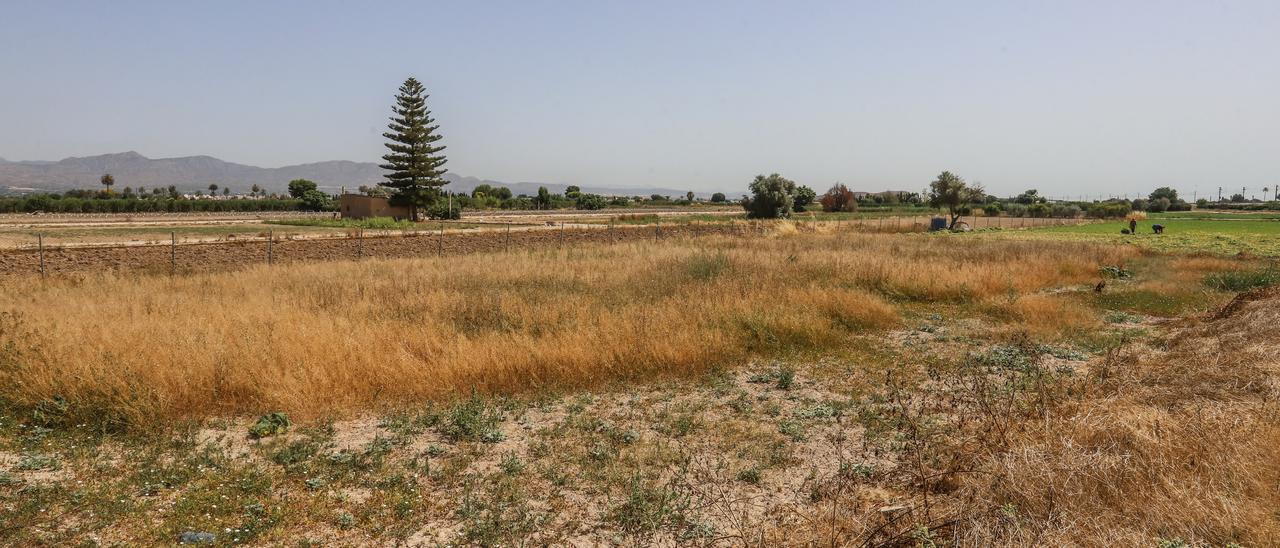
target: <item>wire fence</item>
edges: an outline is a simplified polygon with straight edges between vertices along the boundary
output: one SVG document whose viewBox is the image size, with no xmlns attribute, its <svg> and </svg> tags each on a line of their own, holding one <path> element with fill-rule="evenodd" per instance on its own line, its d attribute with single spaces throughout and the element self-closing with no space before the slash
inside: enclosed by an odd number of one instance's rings
<svg viewBox="0 0 1280 548">
<path fill-rule="evenodd" d="M 42 232 L 30 237 L 30 242 L 0 252 L 0 275 L 49 275 L 111 271 L 131 271 L 166 274 L 211 272 L 252 265 L 375 258 L 403 258 L 453 254 L 549 249 L 593 243 L 614 243 L 717 234 L 744 236 L 772 234 L 780 225 L 775 221 L 733 221 L 719 222 L 679 222 L 646 224 L 549 222 L 535 225 L 507 223 L 424 223 L 407 230 L 352 229 L 326 234 L 312 234 L 270 229 L 259 233 L 211 239 L 206 235 L 181 233 L 177 229 L 129 242 L 109 242 L 72 238 L 52 238 Z M 879 233 L 928 232 L 933 216 L 825 219 L 795 219 L 787 224 L 800 231 Z M 970 217 L 957 224 L 960 229 L 979 230 L 989 228 L 1015 229 L 1084 224 L 1085 219 L 994 217 Z"/>
</svg>

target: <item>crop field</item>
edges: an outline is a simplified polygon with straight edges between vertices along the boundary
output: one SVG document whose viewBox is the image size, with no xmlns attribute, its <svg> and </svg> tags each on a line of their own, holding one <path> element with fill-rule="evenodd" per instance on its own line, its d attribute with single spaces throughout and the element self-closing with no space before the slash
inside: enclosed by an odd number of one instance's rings
<svg viewBox="0 0 1280 548">
<path fill-rule="evenodd" d="M 1128 235 L 1121 234 L 1121 229 L 1129 226 L 1123 221 L 1102 222 L 1070 226 L 1052 227 L 1023 232 L 983 235 L 984 237 L 1083 241 L 1107 244 L 1131 245 L 1157 251 L 1178 252 L 1197 252 L 1221 254 L 1245 254 L 1263 257 L 1280 257 L 1280 220 L 1259 220 L 1249 215 L 1217 219 L 1150 219 L 1139 222 L 1138 234 Z M 1166 226 L 1164 234 L 1153 234 L 1151 226 L 1154 222 Z"/>
<path fill-rule="evenodd" d="M 185 246 L 184 268 L 168 272 L 169 249 L 65 250 L 45 258 L 53 274 L 40 279 L 27 255 L 2 255 L 7 276 L 0 278 L 0 544 L 149 545 L 188 541 L 264 545 L 829 545 L 833 546 L 1058 545 L 1266 546 L 1280 544 L 1280 352 L 1271 332 L 1280 312 L 1268 244 L 1272 221 L 1167 220 L 1168 234 L 1120 236 L 1119 222 L 946 234 L 860 229 L 838 220 L 750 223 L 707 221 L 663 226 L 513 231 L 476 231 L 431 235 L 340 241 L 280 241 L 267 265 L 260 242 Z"/>
</svg>

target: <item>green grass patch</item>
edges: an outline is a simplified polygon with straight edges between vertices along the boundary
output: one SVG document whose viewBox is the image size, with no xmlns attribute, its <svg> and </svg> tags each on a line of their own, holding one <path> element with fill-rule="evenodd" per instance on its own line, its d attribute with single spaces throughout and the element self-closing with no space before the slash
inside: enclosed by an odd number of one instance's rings
<svg viewBox="0 0 1280 548">
<path fill-rule="evenodd" d="M 1138 223 L 1138 233 L 1129 235 L 1121 234 L 1121 229 L 1129 227 L 1126 221 L 1097 222 L 1074 226 L 1057 226 L 1015 231 L 1002 230 L 973 233 L 965 237 L 1032 240 L 1039 239 L 1077 241 L 1133 245 L 1157 251 L 1187 253 L 1204 252 L 1231 255 L 1242 254 L 1273 257 L 1280 256 L 1280 220 L 1254 219 L 1243 220 L 1193 219 L 1148 219 Z M 1161 224 L 1165 226 L 1164 234 L 1153 234 L 1151 224 Z"/>
<path fill-rule="evenodd" d="M 1203 280 L 1206 286 L 1217 291 L 1242 292 L 1261 287 L 1268 287 L 1280 283 L 1280 273 L 1273 266 L 1262 270 L 1250 270 L 1232 271 L 1210 274 Z"/>
</svg>

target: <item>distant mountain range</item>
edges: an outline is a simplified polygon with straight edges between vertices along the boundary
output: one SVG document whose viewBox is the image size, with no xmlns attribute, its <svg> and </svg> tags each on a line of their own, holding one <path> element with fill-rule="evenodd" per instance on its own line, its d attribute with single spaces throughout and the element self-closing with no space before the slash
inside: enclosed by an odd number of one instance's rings
<svg viewBox="0 0 1280 548">
<path fill-rule="evenodd" d="M 0 158 L 0 190 L 16 191 L 45 190 L 57 191 L 78 188 L 98 188 L 100 177 L 107 172 L 114 176 L 117 190 L 126 186 L 152 188 L 172 185 L 187 191 L 204 189 L 213 184 L 239 192 L 246 192 L 255 183 L 268 192 L 284 193 L 289 180 L 301 178 L 312 180 L 323 190 L 336 193 L 343 187 L 353 192 L 361 185 L 374 185 L 381 181 L 385 172 L 373 162 L 329 161 L 272 168 L 265 168 L 228 162 L 208 156 L 150 159 L 136 152 L 130 152 L 84 157 L 72 157 L 57 161 L 8 161 Z M 567 185 L 530 182 L 508 183 L 448 173 L 449 189 L 456 192 L 468 192 L 480 184 L 509 187 L 515 194 L 535 195 L 540 185 L 555 193 L 562 193 Z M 611 195 L 652 195 L 684 196 L 686 190 L 662 188 L 617 188 L 581 185 L 583 191 Z M 710 193 L 697 193 L 705 198 Z"/>
</svg>

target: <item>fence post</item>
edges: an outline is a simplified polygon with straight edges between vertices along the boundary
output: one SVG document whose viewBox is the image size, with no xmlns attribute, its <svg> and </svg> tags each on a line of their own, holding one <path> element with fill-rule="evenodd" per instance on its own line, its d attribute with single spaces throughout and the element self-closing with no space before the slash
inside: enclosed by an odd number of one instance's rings
<svg viewBox="0 0 1280 548">
<path fill-rule="evenodd" d="M 38 240 L 39 268 L 40 274 L 43 280 L 46 276 L 46 272 L 44 255 L 43 240 L 43 234 L 37 234 Z"/>
</svg>

